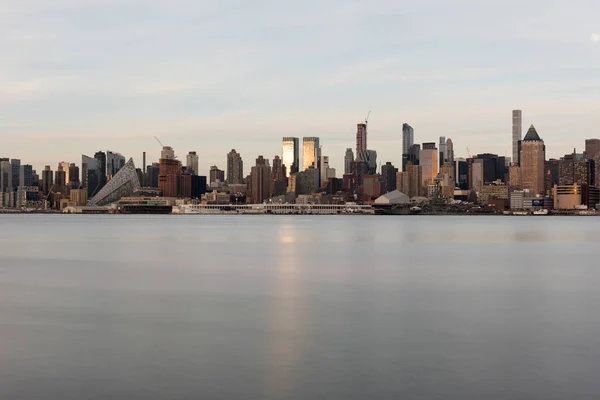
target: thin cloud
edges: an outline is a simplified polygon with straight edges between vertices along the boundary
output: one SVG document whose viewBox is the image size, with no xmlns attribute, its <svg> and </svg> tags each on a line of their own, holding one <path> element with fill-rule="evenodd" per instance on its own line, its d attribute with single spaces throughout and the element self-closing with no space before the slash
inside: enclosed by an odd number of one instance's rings
<svg viewBox="0 0 600 400">
<path fill-rule="evenodd" d="M 490 152 L 502 152 L 510 143 L 510 109 L 520 106 L 536 126 L 548 125 L 543 133 L 549 150 L 554 143 L 563 143 L 564 126 L 570 124 L 569 132 L 592 133 L 599 122 L 595 71 L 600 70 L 600 53 L 590 50 L 589 34 L 596 31 L 600 3 L 594 0 L 575 0 L 568 5 L 559 1 L 476 0 L 425 0 L 408 4 L 391 0 L 356 1 L 310 0 L 299 3 L 264 0 L 177 0 L 167 3 L 156 0 L 25 0 L 5 2 L 0 10 L 0 45 L 3 49 L 0 76 L 0 101 L 4 123 L 0 122 L 0 138 L 7 154 L 29 152 L 34 160 L 50 146 L 31 147 L 36 140 L 74 142 L 76 146 L 62 145 L 52 156 L 77 160 L 81 153 L 102 145 L 104 139 L 120 152 L 137 154 L 142 146 L 153 146 L 151 136 L 158 135 L 177 146 L 178 155 L 197 148 L 202 162 L 223 164 L 223 156 L 232 146 L 243 152 L 246 160 L 280 151 L 281 135 L 320 136 L 335 167 L 340 167 L 345 148 L 354 146 L 356 123 L 373 108 L 369 134 L 373 144 L 386 144 L 378 148 L 380 161 L 401 159 L 399 142 L 402 121 L 414 125 L 418 141 L 434 141 L 441 135 L 453 138 L 458 149 L 479 144 Z M 506 131 L 506 144 L 500 133 Z"/>
</svg>

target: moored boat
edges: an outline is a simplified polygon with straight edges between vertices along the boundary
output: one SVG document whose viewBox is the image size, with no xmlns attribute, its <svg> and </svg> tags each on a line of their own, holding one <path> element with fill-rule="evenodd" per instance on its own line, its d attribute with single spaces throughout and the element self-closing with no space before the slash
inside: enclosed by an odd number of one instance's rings
<svg viewBox="0 0 600 400">
<path fill-rule="evenodd" d="M 595 210 L 582 210 L 584 211 L 579 211 L 579 213 L 577 214 L 584 216 L 593 216 L 597 215 Z"/>
</svg>

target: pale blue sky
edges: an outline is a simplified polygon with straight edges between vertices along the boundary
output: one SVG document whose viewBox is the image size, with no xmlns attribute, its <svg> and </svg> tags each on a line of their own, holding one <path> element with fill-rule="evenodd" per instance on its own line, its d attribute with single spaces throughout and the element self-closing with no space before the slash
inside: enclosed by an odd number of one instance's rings
<svg viewBox="0 0 600 400">
<path fill-rule="evenodd" d="M 149 162 L 158 159 L 160 149 L 153 136 L 174 147 L 181 160 L 190 149 L 198 152 L 202 170 L 215 163 L 224 168 L 226 153 L 233 147 L 242 153 L 247 170 L 259 153 L 270 159 L 281 152 L 281 136 L 318 136 L 334 167 L 341 171 L 345 148 L 355 146 L 356 124 L 371 110 L 368 147 L 378 151 L 380 161 L 401 164 L 401 124 L 408 121 L 415 129 L 415 142 L 436 141 L 440 135 L 453 138 L 457 155 L 481 152 L 511 153 L 511 109 L 523 108 L 525 130 L 533 122 L 552 157 L 583 147 L 584 138 L 600 137 L 600 42 L 591 41 L 593 33 L 600 33 L 600 0 L 471 0 L 369 1 L 195 0 L 147 1 L 109 0 L 0 0 L 0 157 L 20 158 L 38 168 L 63 160 L 80 163 L 82 154 L 109 149 L 134 157 L 139 166 L 142 151 L 147 150 Z"/>
</svg>

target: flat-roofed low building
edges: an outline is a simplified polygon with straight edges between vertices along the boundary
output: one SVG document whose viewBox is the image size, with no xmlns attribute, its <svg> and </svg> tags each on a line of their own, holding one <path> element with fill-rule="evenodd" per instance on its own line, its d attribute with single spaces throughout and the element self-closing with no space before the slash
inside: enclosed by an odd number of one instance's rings
<svg viewBox="0 0 600 400">
<path fill-rule="evenodd" d="M 555 209 L 567 210 L 580 208 L 586 206 L 589 208 L 596 208 L 598 203 L 600 202 L 600 189 L 594 186 L 582 185 L 555 185 L 553 190 L 554 204 Z"/>
<path fill-rule="evenodd" d="M 579 185 L 555 185 L 553 189 L 554 204 L 554 208 L 558 210 L 564 210 L 575 209 L 583 204 L 582 199 L 582 187 Z"/>
<path fill-rule="evenodd" d="M 133 196 L 138 197 L 161 197 L 161 190 L 157 188 L 151 187 L 140 187 L 142 188 L 135 189 L 133 193 Z"/>
<path fill-rule="evenodd" d="M 78 206 L 84 206 L 87 204 L 88 200 L 88 193 L 87 189 L 71 189 L 69 196 L 71 202 L 73 202 L 75 207 Z"/>
<path fill-rule="evenodd" d="M 320 199 L 318 196 L 306 194 L 301 194 L 296 197 L 295 202 L 297 204 L 320 204 Z"/>
<path fill-rule="evenodd" d="M 247 185 L 245 184 L 230 184 L 229 187 L 229 192 L 232 194 L 245 194 L 247 191 Z"/>
<path fill-rule="evenodd" d="M 202 195 L 202 200 L 201 198 L 203 204 L 208 204 L 227 205 L 231 203 L 231 196 L 230 194 L 213 190 L 212 192 L 208 192 Z"/>
<path fill-rule="evenodd" d="M 19 186 L 16 191 L 15 204 L 16 207 L 25 207 L 34 206 L 42 200 L 44 199 L 40 192 L 38 187 L 32 186 Z"/>
<path fill-rule="evenodd" d="M 129 214 L 168 214 L 172 213 L 172 209 L 175 204 L 175 198 L 155 197 L 125 197 L 118 200 L 117 207 L 120 213 Z"/>
<path fill-rule="evenodd" d="M 546 196 L 539 196 L 541 195 L 533 196 L 529 194 L 531 193 L 526 193 L 523 203 L 523 209 L 527 210 L 554 209 L 554 201 L 552 197 Z"/>
<path fill-rule="evenodd" d="M 524 202 L 525 192 L 521 190 L 522 191 L 514 191 L 510 193 L 510 209 L 513 210 L 522 210 L 523 208 Z"/>
<path fill-rule="evenodd" d="M 509 188 L 507 185 L 503 184 L 496 183 L 496 184 L 485 185 L 480 188 L 478 195 L 478 199 L 483 203 L 488 203 L 490 198 L 502 199 L 509 200 Z"/>
</svg>

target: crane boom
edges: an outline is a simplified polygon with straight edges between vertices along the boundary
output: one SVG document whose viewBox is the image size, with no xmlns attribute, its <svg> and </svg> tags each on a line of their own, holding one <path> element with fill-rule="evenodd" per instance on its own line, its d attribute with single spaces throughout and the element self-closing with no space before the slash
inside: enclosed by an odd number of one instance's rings
<svg viewBox="0 0 600 400">
<path fill-rule="evenodd" d="M 365 124 L 368 124 L 368 122 L 371 112 L 371 110 L 369 110 L 368 114 L 365 120 Z"/>
<path fill-rule="evenodd" d="M 158 138 L 159 137 L 154 136 L 154 137 L 159 144 L 160 144 L 161 148 L 164 147 L 164 146 Z"/>
<path fill-rule="evenodd" d="M 55 184 L 53 184 L 49 190 L 49 192 L 47 196 L 46 195 L 46 200 L 47 202 L 51 194 L 54 194 L 54 190 L 53 192 L 55 186 L 57 185 Z"/>
</svg>

